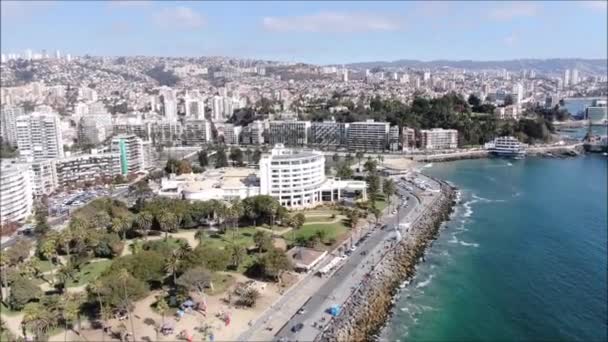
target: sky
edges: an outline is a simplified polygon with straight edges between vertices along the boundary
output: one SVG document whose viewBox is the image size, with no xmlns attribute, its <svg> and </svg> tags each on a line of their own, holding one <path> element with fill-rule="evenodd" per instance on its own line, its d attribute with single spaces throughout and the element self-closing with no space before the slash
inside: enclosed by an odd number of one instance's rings
<svg viewBox="0 0 608 342">
<path fill-rule="evenodd" d="M 58 49 L 65 53 L 113 56 L 145 55 L 150 56 L 226 56 L 324 64 L 338 64 L 369 61 L 389 61 L 401 59 L 432 60 L 503 60 L 525 58 L 607 58 L 608 1 L 512 1 L 406 1 L 370 2 L 360 1 L 312 2 L 280 1 L 252 2 L 223 1 L 213 2 L 183 1 L 13 1 L 1 0 L 1 49 L 3 53 L 22 53 L 25 49 L 54 51 Z"/>
</svg>

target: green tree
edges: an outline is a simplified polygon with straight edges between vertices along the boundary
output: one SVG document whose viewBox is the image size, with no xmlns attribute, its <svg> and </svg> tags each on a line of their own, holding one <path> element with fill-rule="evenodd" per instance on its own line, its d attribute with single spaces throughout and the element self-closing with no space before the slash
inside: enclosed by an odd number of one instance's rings
<svg viewBox="0 0 608 342">
<path fill-rule="evenodd" d="M 178 273 L 181 266 L 181 259 L 180 254 L 176 252 L 175 250 L 167 260 L 165 268 L 165 271 L 171 274 L 173 278 L 173 283 L 176 287 L 177 285 L 177 273 Z"/>
<path fill-rule="evenodd" d="M 156 309 L 161 315 L 161 326 L 164 325 L 165 321 L 165 316 L 169 311 L 169 306 L 165 299 L 161 296 L 159 296 L 157 301 L 156 304 Z"/>
<path fill-rule="evenodd" d="M 247 253 L 246 249 L 242 244 L 238 243 L 231 243 L 226 247 L 228 247 L 228 251 L 230 255 L 232 265 L 237 269 L 244 260 Z"/>
<path fill-rule="evenodd" d="M 345 162 L 340 164 L 337 170 L 336 177 L 338 177 L 342 179 L 351 179 L 353 176 L 353 171 L 348 164 L 348 163 Z"/>
<path fill-rule="evenodd" d="M 257 163 L 258 165 L 261 158 L 262 154 L 261 150 L 259 148 L 255 148 L 257 149 L 253 152 L 253 163 L 257 165 Z"/>
<path fill-rule="evenodd" d="M 201 167 L 203 168 L 207 167 L 209 163 L 208 159 L 207 152 L 206 150 L 202 150 L 198 152 L 198 161 Z"/>
<path fill-rule="evenodd" d="M 30 303 L 24 307 L 22 323 L 26 329 L 34 333 L 34 339 L 37 341 L 43 341 L 47 339 L 48 332 L 57 325 L 57 317 L 55 316 L 40 303 Z"/>
<path fill-rule="evenodd" d="M 228 162 L 227 158 L 226 153 L 223 147 L 221 147 L 216 150 L 215 157 L 215 167 L 218 168 L 226 167 L 228 166 Z"/>
<path fill-rule="evenodd" d="M 135 220 L 135 222 L 137 226 L 141 231 L 143 236 L 144 236 L 144 240 L 147 240 L 147 237 L 150 230 L 152 226 L 154 219 L 153 215 L 147 211 L 143 211 L 138 214 Z"/>
<path fill-rule="evenodd" d="M 178 171 L 180 164 L 180 163 L 177 159 L 169 158 L 164 169 L 167 174 L 176 174 Z"/>
<path fill-rule="evenodd" d="M 195 291 L 199 293 L 199 295 L 204 296 L 204 292 L 206 287 L 212 286 L 212 273 L 200 265 L 199 267 L 192 268 L 185 271 L 177 280 L 177 285 L 183 287 L 187 291 Z"/>
<path fill-rule="evenodd" d="M 377 169 L 377 162 L 370 158 L 365 162 L 364 166 L 364 170 L 369 173 L 376 173 Z"/>
<path fill-rule="evenodd" d="M 36 224 L 34 228 L 35 233 L 40 236 L 44 235 L 45 233 L 49 231 L 50 227 L 48 223 L 48 209 L 44 206 L 38 206 L 36 209 L 35 218 Z"/>
<path fill-rule="evenodd" d="M 388 178 L 383 181 L 383 190 L 388 205 L 390 208 L 392 201 L 392 197 L 396 192 L 396 188 L 395 184 L 393 180 L 389 178 Z"/>
<path fill-rule="evenodd" d="M 8 303 L 12 310 L 21 310 L 25 305 L 31 301 L 39 299 L 43 294 L 40 288 L 34 283 L 30 280 L 23 277 L 19 277 L 11 283 L 11 290 L 8 299 Z"/>
<path fill-rule="evenodd" d="M 126 217 L 115 217 L 112 221 L 112 225 L 111 230 L 116 233 L 120 235 L 123 241 L 126 239 L 126 234 L 129 229 L 131 229 L 132 223 L 130 219 Z"/>
<path fill-rule="evenodd" d="M 358 161 L 358 165 L 362 164 L 361 163 L 361 161 L 364 157 L 364 153 L 361 151 L 357 151 L 355 155 L 355 157 Z"/>
<path fill-rule="evenodd" d="M 281 275 L 284 271 L 292 270 L 293 266 L 290 259 L 283 251 L 276 248 L 272 247 L 258 259 L 263 271 L 265 276 L 275 279 L 276 281 L 280 281 Z"/>
<path fill-rule="evenodd" d="M 179 224 L 178 219 L 176 215 L 172 213 L 167 211 L 168 212 L 164 212 L 158 217 L 158 221 L 161 232 L 162 230 L 165 234 L 165 242 L 168 238 L 168 233 L 170 232 L 177 231 Z"/>
<path fill-rule="evenodd" d="M 230 151 L 230 154 L 229 159 L 233 161 L 233 165 L 242 166 L 243 164 L 243 153 L 241 149 L 237 147 L 233 147 Z"/>
<path fill-rule="evenodd" d="M 264 252 L 268 250 L 272 247 L 272 237 L 267 233 L 263 231 L 259 230 L 255 232 L 253 236 L 253 240 L 257 248 L 260 252 Z"/>
</svg>

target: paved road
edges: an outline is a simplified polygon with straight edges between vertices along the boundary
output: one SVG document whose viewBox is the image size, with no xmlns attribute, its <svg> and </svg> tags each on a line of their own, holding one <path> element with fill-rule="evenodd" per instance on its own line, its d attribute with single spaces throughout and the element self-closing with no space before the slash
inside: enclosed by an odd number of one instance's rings
<svg viewBox="0 0 608 342">
<path fill-rule="evenodd" d="M 334 304 L 343 304 L 355 288 L 372 269 L 373 265 L 379 261 L 386 248 L 390 245 L 395 234 L 392 228 L 400 222 L 410 221 L 410 215 L 419 205 L 418 199 L 400 188 L 399 193 L 409 197 L 406 206 L 400 207 L 396 215 L 389 215 L 381 221 L 389 226 L 384 230 L 377 229 L 372 231 L 370 237 L 360 245 L 354 253 L 348 258 L 343 266 L 331 276 L 327 281 L 310 299 L 304 307 L 305 313 L 294 315 L 277 334 L 275 339 L 310 341 L 314 340 L 321 331 L 320 328 L 313 327 L 313 323 L 324 325 L 330 320 L 330 315 L 324 311 Z M 304 324 L 302 330 L 296 333 L 292 332 L 292 327 L 300 323 Z M 361 251 L 367 251 L 366 255 L 362 255 Z"/>
</svg>

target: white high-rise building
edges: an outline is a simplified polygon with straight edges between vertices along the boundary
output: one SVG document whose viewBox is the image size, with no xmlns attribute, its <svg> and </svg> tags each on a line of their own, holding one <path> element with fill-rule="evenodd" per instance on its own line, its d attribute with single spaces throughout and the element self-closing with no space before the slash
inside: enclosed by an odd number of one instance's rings
<svg viewBox="0 0 608 342">
<path fill-rule="evenodd" d="M 24 54 L 24 58 L 27 60 L 32 60 L 32 57 L 33 53 L 31 49 L 27 49 Z"/>
<path fill-rule="evenodd" d="M 187 119 L 198 120 L 205 120 L 205 111 L 204 100 L 196 97 L 185 96 L 185 114 Z"/>
<path fill-rule="evenodd" d="M 5 63 L 7 60 L 6 56 L 3 52 L 0 56 L 1 60 L 0 58 L 1 63 Z"/>
<path fill-rule="evenodd" d="M 171 99 L 165 99 L 167 98 L 163 99 L 163 110 L 165 118 L 170 121 L 177 121 L 177 103 L 175 100 Z"/>
<path fill-rule="evenodd" d="M 16 119 L 17 145 L 21 157 L 33 160 L 60 158 L 64 157 L 63 143 L 60 118 L 56 113 L 46 113 L 35 112 L 25 115 L 21 115 Z"/>
<path fill-rule="evenodd" d="M 218 122 L 223 120 L 224 106 L 223 96 L 217 96 L 217 95 L 212 98 L 211 108 L 212 110 L 212 115 L 213 121 L 218 121 Z"/>
<path fill-rule="evenodd" d="M 522 84 L 520 83 L 518 83 L 513 86 L 512 96 L 515 104 L 519 104 L 522 102 L 524 95 L 524 89 Z"/>
<path fill-rule="evenodd" d="M 566 69 L 564 73 L 564 78 L 563 85 L 564 87 L 568 87 L 570 84 L 570 69 Z"/>
<path fill-rule="evenodd" d="M 574 68 L 572 71 L 571 76 L 571 84 L 574 85 L 578 84 L 579 82 L 579 74 L 578 69 Z"/>
<path fill-rule="evenodd" d="M 349 80 L 349 76 L 348 72 L 349 73 L 348 69 L 347 69 L 343 67 L 343 82 L 347 83 Z"/>
<path fill-rule="evenodd" d="M 56 50 L 55 53 L 55 58 L 57 59 L 61 59 L 61 54 L 60 50 Z"/>
<path fill-rule="evenodd" d="M 119 153 L 120 155 L 121 174 L 126 175 L 144 171 L 150 164 L 149 155 L 150 155 L 149 151 L 151 147 L 150 141 L 145 141 L 135 135 L 118 135 L 113 138 L 111 142 L 111 149 L 112 153 Z"/>
<path fill-rule="evenodd" d="M 426 149 L 453 149 L 457 148 L 458 140 L 458 131 L 454 129 L 446 129 L 434 128 L 430 130 L 421 130 L 421 148 Z"/>
<path fill-rule="evenodd" d="M 8 143 L 13 146 L 17 146 L 17 136 L 16 121 L 17 117 L 24 114 L 22 107 L 8 106 L 4 106 L 0 111 L 0 125 L 2 129 L 0 133 L 4 141 Z"/>
<path fill-rule="evenodd" d="M 1 165 L 0 182 L 0 223 L 4 224 L 8 222 L 22 222 L 32 214 L 33 202 L 33 195 L 32 174 L 27 164 L 18 164 L 7 161 L 3 161 Z"/>
</svg>

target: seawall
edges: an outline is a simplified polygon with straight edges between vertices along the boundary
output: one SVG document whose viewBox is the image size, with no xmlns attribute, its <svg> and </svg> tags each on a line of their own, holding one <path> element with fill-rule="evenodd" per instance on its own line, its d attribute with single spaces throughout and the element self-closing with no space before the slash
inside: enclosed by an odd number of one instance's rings
<svg viewBox="0 0 608 342">
<path fill-rule="evenodd" d="M 414 275 L 415 267 L 427 248 L 436 237 L 441 224 L 449 218 L 455 204 L 455 189 L 446 183 L 441 182 L 441 192 L 435 200 L 412 226 L 410 236 L 401 242 L 385 255 L 375 269 L 343 306 L 341 314 L 332 321 L 329 326 L 317 340 L 326 341 L 370 341 L 388 319 L 400 284 Z"/>
</svg>

